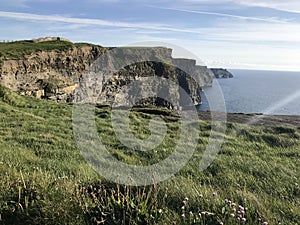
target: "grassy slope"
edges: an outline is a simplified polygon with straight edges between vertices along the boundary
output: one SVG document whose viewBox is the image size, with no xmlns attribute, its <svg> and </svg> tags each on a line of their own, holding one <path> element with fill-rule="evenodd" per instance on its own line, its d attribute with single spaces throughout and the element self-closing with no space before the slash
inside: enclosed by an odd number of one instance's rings
<svg viewBox="0 0 300 225">
<path fill-rule="evenodd" d="M 72 124 L 72 106 L 18 96 L 5 88 L 0 88 L 0 223 L 5 224 L 97 224 L 100 220 L 106 224 L 141 224 L 149 223 L 168 224 L 193 224 L 194 220 L 199 224 L 218 224 L 222 221 L 226 224 L 239 224 L 236 219 L 229 218 L 231 207 L 223 202 L 225 197 L 248 208 L 246 212 L 247 224 L 262 224 L 263 219 L 272 224 L 300 224 L 300 186 L 299 131 L 295 128 L 273 127 L 246 127 L 236 124 L 229 124 L 222 150 L 212 165 L 203 172 L 198 172 L 198 163 L 207 142 L 211 127 L 208 122 L 200 122 L 201 129 L 199 145 L 188 165 L 173 178 L 157 185 L 137 188 L 116 185 L 102 179 L 83 159 L 73 139 Z M 156 150 L 141 154 L 126 148 L 114 137 L 110 121 L 110 111 L 99 107 L 96 111 L 96 119 L 101 139 L 113 154 L 120 160 L 133 164 L 147 164 L 157 162 L 168 155 L 176 142 L 179 132 L 177 118 L 170 116 L 162 116 L 168 123 L 169 132 L 164 141 Z M 146 123 L 153 115 L 140 112 L 132 112 L 131 130 L 144 139 L 149 133 Z M 184 196 L 189 198 L 184 219 L 181 214 L 185 212 L 180 209 Z M 201 219 L 195 214 L 202 211 L 214 213 L 214 215 L 202 215 Z M 201 193 L 203 198 L 197 197 Z"/>
<path fill-rule="evenodd" d="M 54 50 L 59 51 L 63 51 L 75 46 L 90 45 L 92 44 L 80 43 L 73 43 L 65 41 L 51 41 L 35 43 L 27 41 L 14 41 L 16 42 L 4 43 L 0 43 L 0 61 L 7 59 L 20 59 L 25 57 L 23 56 L 29 55 L 35 52 L 42 51 L 49 51 Z"/>
</svg>

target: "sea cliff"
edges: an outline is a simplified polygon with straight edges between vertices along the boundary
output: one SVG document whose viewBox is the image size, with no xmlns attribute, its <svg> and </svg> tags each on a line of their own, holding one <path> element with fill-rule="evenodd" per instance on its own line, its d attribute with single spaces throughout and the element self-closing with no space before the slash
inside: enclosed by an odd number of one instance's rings
<svg viewBox="0 0 300 225">
<path fill-rule="evenodd" d="M 209 70 L 211 70 L 215 78 L 232 78 L 233 76 L 234 75 L 227 70 L 228 69 L 218 68 L 212 68 Z"/>
<path fill-rule="evenodd" d="M 192 104 L 196 105 L 202 103 L 199 94 L 202 86 L 211 86 L 213 74 L 207 67 L 196 65 L 196 61 L 192 59 L 176 59 L 172 58 L 172 49 L 161 47 L 150 47 L 142 48 L 138 47 L 124 48 L 106 48 L 101 46 L 89 44 L 76 44 L 72 43 L 66 39 L 52 39 L 46 38 L 30 41 L 22 41 L 10 43 L 1 43 L 0 48 L 1 52 L 0 59 L 1 63 L 0 70 L 0 84 L 13 90 L 23 95 L 34 96 L 38 98 L 44 98 L 64 102 L 71 102 L 78 101 L 84 97 L 82 90 L 83 86 L 94 93 L 100 94 L 97 100 L 99 103 L 110 105 L 115 101 L 115 95 L 120 92 L 123 86 L 140 79 L 144 77 L 160 77 L 168 79 L 177 84 L 187 93 L 192 100 Z M 101 74 L 99 70 L 99 58 L 100 58 L 113 51 L 117 52 L 118 57 L 122 56 L 123 68 L 116 70 L 113 68 L 108 68 L 112 74 Z M 172 87 L 164 91 L 172 98 L 170 100 L 179 99 L 178 106 L 184 104 L 185 100 L 178 87 Z M 151 104 L 172 107 L 171 104 L 164 101 L 158 101 L 153 98 L 149 98 L 139 103 L 144 104 Z M 126 101 L 132 104 L 136 99 L 128 98 L 124 98 L 118 103 L 113 104 L 121 105 Z M 91 80 L 89 76 L 91 71 L 97 74 L 96 79 Z M 116 61 L 107 61 L 108 65 L 115 65 Z M 154 85 L 149 83 L 141 89 Z M 157 87 L 151 91 L 158 92 Z"/>
</svg>

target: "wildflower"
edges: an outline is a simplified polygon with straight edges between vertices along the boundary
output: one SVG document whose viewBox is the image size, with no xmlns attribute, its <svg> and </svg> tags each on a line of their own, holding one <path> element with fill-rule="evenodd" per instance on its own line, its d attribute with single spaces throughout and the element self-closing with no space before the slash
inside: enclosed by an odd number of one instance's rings
<svg viewBox="0 0 300 225">
<path fill-rule="evenodd" d="M 230 214 L 231 217 L 235 217 L 235 214 L 233 213 Z"/>
<path fill-rule="evenodd" d="M 225 203 L 228 203 L 230 201 L 227 199 L 225 199 Z"/>
<path fill-rule="evenodd" d="M 212 195 L 215 196 L 216 196 L 216 192 L 213 192 Z"/>
<path fill-rule="evenodd" d="M 268 225 L 268 222 L 263 222 L 263 225 Z"/>
<path fill-rule="evenodd" d="M 236 212 L 236 208 L 233 207 L 232 210 L 232 212 Z"/>
<path fill-rule="evenodd" d="M 185 197 L 183 201 L 183 205 L 184 203 L 186 205 L 189 199 L 186 197 Z"/>
<path fill-rule="evenodd" d="M 203 217 L 206 213 L 204 210 L 202 213 L 201 211 L 201 215 L 203 215 Z"/>
<path fill-rule="evenodd" d="M 222 222 L 220 222 L 220 225 L 224 225 L 224 223 Z"/>
<path fill-rule="evenodd" d="M 184 218 L 185 216 L 184 212 L 181 216 L 182 217 Z"/>
<path fill-rule="evenodd" d="M 192 217 L 193 213 L 191 210 L 189 213 Z"/>
<path fill-rule="evenodd" d="M 243 217 L 242 220 L 244 222 L 246 222 L 246 218 Z"/>
<path fill-rule="evenodd" d="M 181 210 L 185 210 L 185 206 L 183 206 L 182 205 Z"/>
<path fill-rule="evenodd" d="M 231 206 L 234 207 L 237 205 L 235 203 L 231 203 Z"/>
<path fill-rule="evenodd" d="M 203 194 L 199 194 L 199 198 L 203 198 Z"/>
</svg>

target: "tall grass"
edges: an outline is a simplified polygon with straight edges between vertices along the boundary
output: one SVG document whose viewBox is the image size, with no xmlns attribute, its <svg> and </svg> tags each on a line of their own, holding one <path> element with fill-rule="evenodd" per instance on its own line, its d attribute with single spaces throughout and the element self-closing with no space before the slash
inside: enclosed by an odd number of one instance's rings
<svg viewBox="0 0 300 225">
<path fill-rule="evenodd" d="M 172 178 L 156 185 L 141 187 L 132 187 L 111 183 L 96 173 L 90 165 L 86 163 L 74 140 L 72 128 L 72 105 L 19 96 L 0 86 L 0 220 L 2 224 L 206 224 L 264 224 L 300 224 L 300 188 L 299 129 L 294 127 L 284 127 L 280 125 L 275 127 L 243 126 L 239 124 L 229 123 L 222 148 L 212 165 L 205 171 L 199 172 L 198 167 L 210 133 L 210 122 L 200 121 L 199 142 L 193 156 L 187 165 Z M 176 145 L 180 130 L 179 119 L 174 113 L 163 109 L 136 109 L 131 112 L 131 130 L 138 138 L 147 138 L 149 134 L 148 122 L 155 114 L 160 115 L 167 124 L 168 132 L 163 142 L 155 149 L 148 152 L 140 152 L 123 146 L 114 134 L 110 119 L 110 109 L 103 107 L 96 107 L 96 123 L 100 138 L 110 152 L 121 161 L 136 165 L 148 165 L 158 162 L 168 156 Z"/>
</svg>

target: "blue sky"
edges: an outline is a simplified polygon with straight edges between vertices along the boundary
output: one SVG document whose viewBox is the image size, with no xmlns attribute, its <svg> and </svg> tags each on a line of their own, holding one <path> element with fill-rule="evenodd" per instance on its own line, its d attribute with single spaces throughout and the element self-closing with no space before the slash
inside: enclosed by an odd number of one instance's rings
<svg viewBox="0 0 300 225">
<path fill-rule="evenodd" d="M 90 42 L 106 46 L 122 46 L 139 42 L 162 42 L 167 46 L 171 44 L 179 46 L 193 53 L 207 65 L 213 67 L 280 70 L 293 70 L 300 71 L 300 2 L 295 0 L 187 0 L 155 0 L 151 1 L 135 0 L 124 1 L 120 0 L 87 0 L 83 1 L 71 0 L 0 0 L 0 40 L 16 40 L 50 36 L 58 36 L 65 37 L 74 42 Z M 173 56 L 180 57 L 180 52 Z"/>
</svg>

